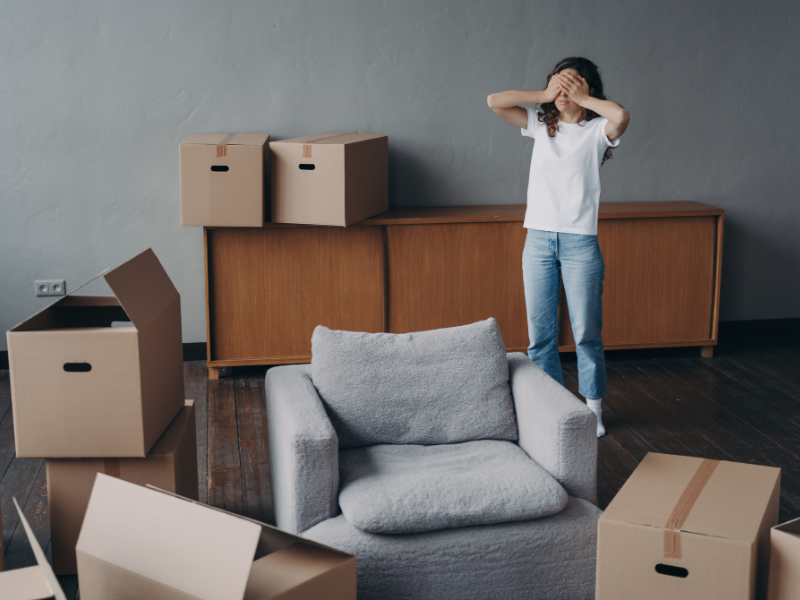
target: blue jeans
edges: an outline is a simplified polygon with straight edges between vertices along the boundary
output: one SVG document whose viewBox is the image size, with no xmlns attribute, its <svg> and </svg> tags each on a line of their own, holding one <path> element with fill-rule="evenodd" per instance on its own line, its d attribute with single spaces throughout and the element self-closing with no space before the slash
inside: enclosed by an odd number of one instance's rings
<svg viewBox="0 0 800 600">
<path fill-rule="evenodd" d="M 605 267 L 596 236 L 553 232 L 528 229 L 522 261 L 530 345 L 528 351 L 529 358 L 563 386 L 563 377 L 558 348 L 558 309 L 560 291 L 559 278 L 563 278 L 578 360 L 579 391 L 586 399 L 598 399 L 604 396 L 606 389 L 606 372 L 602 336 L 602 307 L 601 300 Z"/>
</svg>

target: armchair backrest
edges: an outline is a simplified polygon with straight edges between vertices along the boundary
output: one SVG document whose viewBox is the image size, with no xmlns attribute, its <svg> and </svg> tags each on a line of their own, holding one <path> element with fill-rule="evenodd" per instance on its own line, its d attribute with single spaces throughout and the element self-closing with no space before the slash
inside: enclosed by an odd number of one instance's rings
<svg viewBox="0 0 800 600">
<path fill-rule="evenodd" d="M 322 326 L 316 328 L 312 337 L 312 378 L 339 438 L 340 449 L 375 444 L 442 444 L 484 439 L 517 440 L 518 434 L 513 402 L 510 391 L 507 357 L 500 330 L 495 319 L 458 327 L 406 334 L 370 333 L 335 331 Z"/>
</svg>

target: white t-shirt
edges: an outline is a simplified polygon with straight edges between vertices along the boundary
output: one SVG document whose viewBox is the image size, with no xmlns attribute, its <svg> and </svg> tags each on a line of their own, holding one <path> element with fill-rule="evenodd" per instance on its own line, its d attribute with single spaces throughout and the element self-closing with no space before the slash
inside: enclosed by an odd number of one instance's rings
<svg viewBox="0 0 800 600">
<path fill-rule="evenodd" d="M 599 169 L 606 148 L 618 146 L 620 138 L 610 142 L 605 133 L 605 126 L 609 119 L 601 117 L 575 124 L 558 122 L 559 129 L 553 138 L 548 136 L 546 124 L 538 121 L 536 110 L 527 107 L 528 127 L 522 130 L 522 135 L 535 139 L 532 157 L 527 195 L 527 205 L 524 227 L 532 229 L 557 232 L 596 235 L 600 190 Z"/>
</svg>

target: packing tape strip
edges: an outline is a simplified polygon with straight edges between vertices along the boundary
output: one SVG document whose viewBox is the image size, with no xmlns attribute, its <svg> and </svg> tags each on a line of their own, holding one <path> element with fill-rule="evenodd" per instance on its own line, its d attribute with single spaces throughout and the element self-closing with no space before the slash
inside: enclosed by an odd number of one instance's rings
<svg viewBox="0 0 800 600">
<path fill-rule="evenodd" d="M 682 558 L 680 531 L 702 491 L 720 462 L 720 460 L 704 459 L 700 465 L 676 504 L 665 526 L 664 537 L 664 558 Z"/>
<path fill-rule="evenodd" d="M 104 458 L 104 474 L 116 478 L 120 478 L 121 474 L 120 460 L 116 458 Z"/>
<path fill-rule="evenodd" d="M 304 142 L 303 145 L 302 154 L 303 158 L 312 158 L 312 144 L 319 141 L 327 139 L 334 138 L 354 133 L 358 133 L 355 131 L 351 131 L 347 133 L 343 133 L 331 134 L 323 136 Z"/>
<path fill-rule="evenodd" d="M 223 157 L 227 156 L 227 144 L 238 134 L 228 134 L 219 142 L 218 142 L 216 147 L 217 151 L 217 157 Z"/>
</svg>

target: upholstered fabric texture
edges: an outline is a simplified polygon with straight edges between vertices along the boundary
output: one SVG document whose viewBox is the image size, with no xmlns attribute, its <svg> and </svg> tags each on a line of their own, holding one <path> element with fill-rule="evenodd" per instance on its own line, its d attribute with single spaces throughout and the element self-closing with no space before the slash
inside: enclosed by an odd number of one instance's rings
<svg viewBox="0 0 800 600">
<path fill-rule="evenodd" d="M 357 559 L 359 600 L 460 600 L 471 599 L 534 600 L 590 600 L 594 598 L 597 522 L 602 512 L 589 502 L 570 497 L 566 508 L 555 515 L 534 520 L 481 526 L 455 528 L 417 534 L 389 535 L 368 533 L 355 528 L 341 515 L 323 522 L 303 533 L 304 537 L 355 555 Z"/>
<path fill-rule="evenodd" d="M 337 331 L 318 325 L 312 336 L 312 379 L 324 403 L 338 436 L 340 449 L 377 444 L 443 444 L 482 439 L 517 440 L 517 431 L 513 403 L 508 382 L 508 363 L 500 330 L 495 320 L 491 318 L 471 325 L 408 334 L 368 333 Z"/>
<path fill-rule="evenodd" d="M 567 495 L 562 486 L 512 441 L 480 440 L 460 443 L 429 446 L 415 445 L 379 445 L 343 450 L 339 455 L 340 483 L 339 504 L 347 521 L 357 528 L 368 532 L 393 534 L 432 531 L 447 528 L 533 519 L 553 514 L 563 509 L 567 502 Z"/>
</svg>

